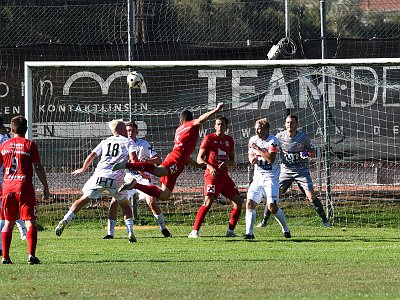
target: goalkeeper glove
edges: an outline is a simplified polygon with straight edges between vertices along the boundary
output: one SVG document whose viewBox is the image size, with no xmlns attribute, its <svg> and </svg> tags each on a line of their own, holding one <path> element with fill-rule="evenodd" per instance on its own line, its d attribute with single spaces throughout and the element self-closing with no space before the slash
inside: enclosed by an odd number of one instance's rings
<svg viewBox="0 0 400 300">
<path fill-rule="evenodd" d="M 311 156 L 311 153 L 309 151 L 305 150 L 300 153 L 300 157 L 303 159 L 306 159 Z"/>
</svg>

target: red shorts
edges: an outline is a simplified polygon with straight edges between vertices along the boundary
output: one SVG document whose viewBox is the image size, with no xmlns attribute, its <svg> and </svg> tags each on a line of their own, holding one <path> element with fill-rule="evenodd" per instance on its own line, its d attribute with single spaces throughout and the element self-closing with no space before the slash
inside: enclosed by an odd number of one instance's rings
<svg viewBox="0 0 400 300">
<path fill-rule="evenodd" d="M 184 161 L 182 158 L 169 154 L 161 164 L 161 166 L 167 167 L 169 174 L 160 178 L 160 182 L 166 186 L 169 190 L 173 191 L 175 185 L 178 177 L 183 171 L 187 161 Z"/>
<path fill-rule="evenodd" d="M 20 192 L 10 192 L 6 193 L 2 196 L 2 208 L 4 215 L 5 219 L 9 221 L 14 221 L 20 218 L 20 219 L 25 221 L 28 220 L 36 220 L 36 201 L 35 194 L 25 192 L 22 197 Z"/>
<path fill-rule="evenodd" d="M 0 184 L 0 220 L 4 220 L 5 218 L 3 213 L 2 204 L 2 200 L 1 202 L 2 198 L 2 187 Z"/>
<path fill-rule="evenodd" d="M 213 196 L 216 198 L 221 194 L 226 197 L 226 198 L 231 200 L 234 196 L 238 195 L 239 193 L 238 189 L 233 181 L 228 175 L 220 176 L 213 177 L 212 175 L 208 174 L 207 173 L 204 177 L 204 192 L 205 196 Z"/>
</svg>

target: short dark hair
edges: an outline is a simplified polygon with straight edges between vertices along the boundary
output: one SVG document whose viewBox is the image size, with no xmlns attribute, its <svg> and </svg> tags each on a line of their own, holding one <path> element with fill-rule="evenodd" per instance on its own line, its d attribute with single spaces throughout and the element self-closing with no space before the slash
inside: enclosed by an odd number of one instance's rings
<svg viewBox="0 0 400 300">
<path fill-rule="evenodd" d="M 286 119 L 289 118 L 295 119 L 296 123 L 298 123 L 298 117 L 296 115 L 290 114 L 286 116 Z"/>
<path fill-rule="evenodd" d="M 16 116 L 11 119 L 11 129 L 13 133 L 21 135 L 24 135 L 27 131 L 28 126 L 27 125 L 27 121 L 25 117 L 21 116 Z"/>
<path fill-rule="evenodd" d="M 138 129 L 138 125 L 134 122 L 131 122 L 131 121 L 127 123 L 126 126 L 132 127 L 136 129 L 137 130 Z"/>
<path fill-rule="evenodd" d="M 221 120 L 225 121 L 225 124 L 228 125 L 229 123 L 229 121 L 227 117 L 223 116 L 218 116 L 217 115 L 216 120 Z"/>
<path fill-rule="evenodd" d="M 185 122 L 190 121 L 194 119 L 193 117 L 193 113 L 192 112 L 188 110 L 185 110 L 181 112 L 180 116 L 180 120 L 181 122 Z"/>
</svg>

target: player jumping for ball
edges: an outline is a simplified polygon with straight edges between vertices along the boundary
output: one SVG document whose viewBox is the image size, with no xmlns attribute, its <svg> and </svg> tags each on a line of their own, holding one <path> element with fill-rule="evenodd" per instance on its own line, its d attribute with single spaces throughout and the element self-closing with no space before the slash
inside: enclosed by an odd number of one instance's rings
<svg viewBox="0 0 400 300">
<path fill-rule="evenodd" d="M 199 168 L 199 166 L 190 156 L 194 151 L 199 135 L 200 126 L 222 109 L 224 104 L 219 102 L 216 108 L 203 114 L 198 118 L 194 120 L 192 112 L 185 110 L 180 114 L 180 126 L 176 129 L 173 149 L 159 166 L 146 162 L 138 162 L 128 163 L 122 162 L 114 165 L 113 170 L 128 168 L 133 170 L 150 173 L 160 178 L 162 185 L 161 189 L 154 185 L 145 185 L 137 183 L 134 178 L 131 182 L 121 187 L 120 191 L 134 189 L 140 190 L 149 195 L 161 200 L 168 200 L 174 188 L 177 178 L 184 171 L 184 166 L 188 163 Z"/>
</svg>

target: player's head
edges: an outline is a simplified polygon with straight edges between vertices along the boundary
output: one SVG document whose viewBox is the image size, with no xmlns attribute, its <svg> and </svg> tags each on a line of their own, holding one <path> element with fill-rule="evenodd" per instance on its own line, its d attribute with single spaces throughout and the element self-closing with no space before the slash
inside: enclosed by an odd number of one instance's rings
<svg viewBox="0 0 400 300">
<path fill-rule="evenodd" d="M 132 122 L 128 122 L 126 125 L 127 135 L 127 137 L 132 139 L 136 139 L 136 137 L 138 133 L 138 125 L 136 123 Z"/>
<path fill-rule="evenodd" d="M 291 114 L 287 116 L 285 120 L 285 129 L 290 132 L 295 132 L 297 130 L 298 126 L 298 117 L 294 115 Z"/>
<path fill-rule="evenodd" d="M 109 127 L 113 135 L 118 135 L 127 136 L 126 127 L 125 123 L 121 119 L 117 119 L 109 122 Z"/>
<path fill-rule="evenodd" d="M 217 134 L 225 133 L 227 126 L 229 122 L 228 118 L 227 118 L 223 116 L 217 116 L 215 121 L 215 125 L 214 127 L 216 131 Z"/>
<path fill-rule="evenodd" d="M 261 119 L 257 120 L 255 124 L 255 130 L 256 134 L 259 138 L 264 139 L 268 136 L 270 127 L 270 125 L 266 117 Z"/>
<path fill-rule="evenodd" d="M 21 116 L 16 116 L 11 119 L 11 131 L 15 134 L 21 135 L 22 136 L 26 134 L 28 126 L 27 125 L 27 121 L 25 117 Z"/>
<path fill-rule="evenodd" d="M 193 117 L 193 113 L 192 112 L 188 110 L 185 110 L 180 113 L 180 123 L 186 122 L 190 121 L 194 119 Z"/>
</svg>

